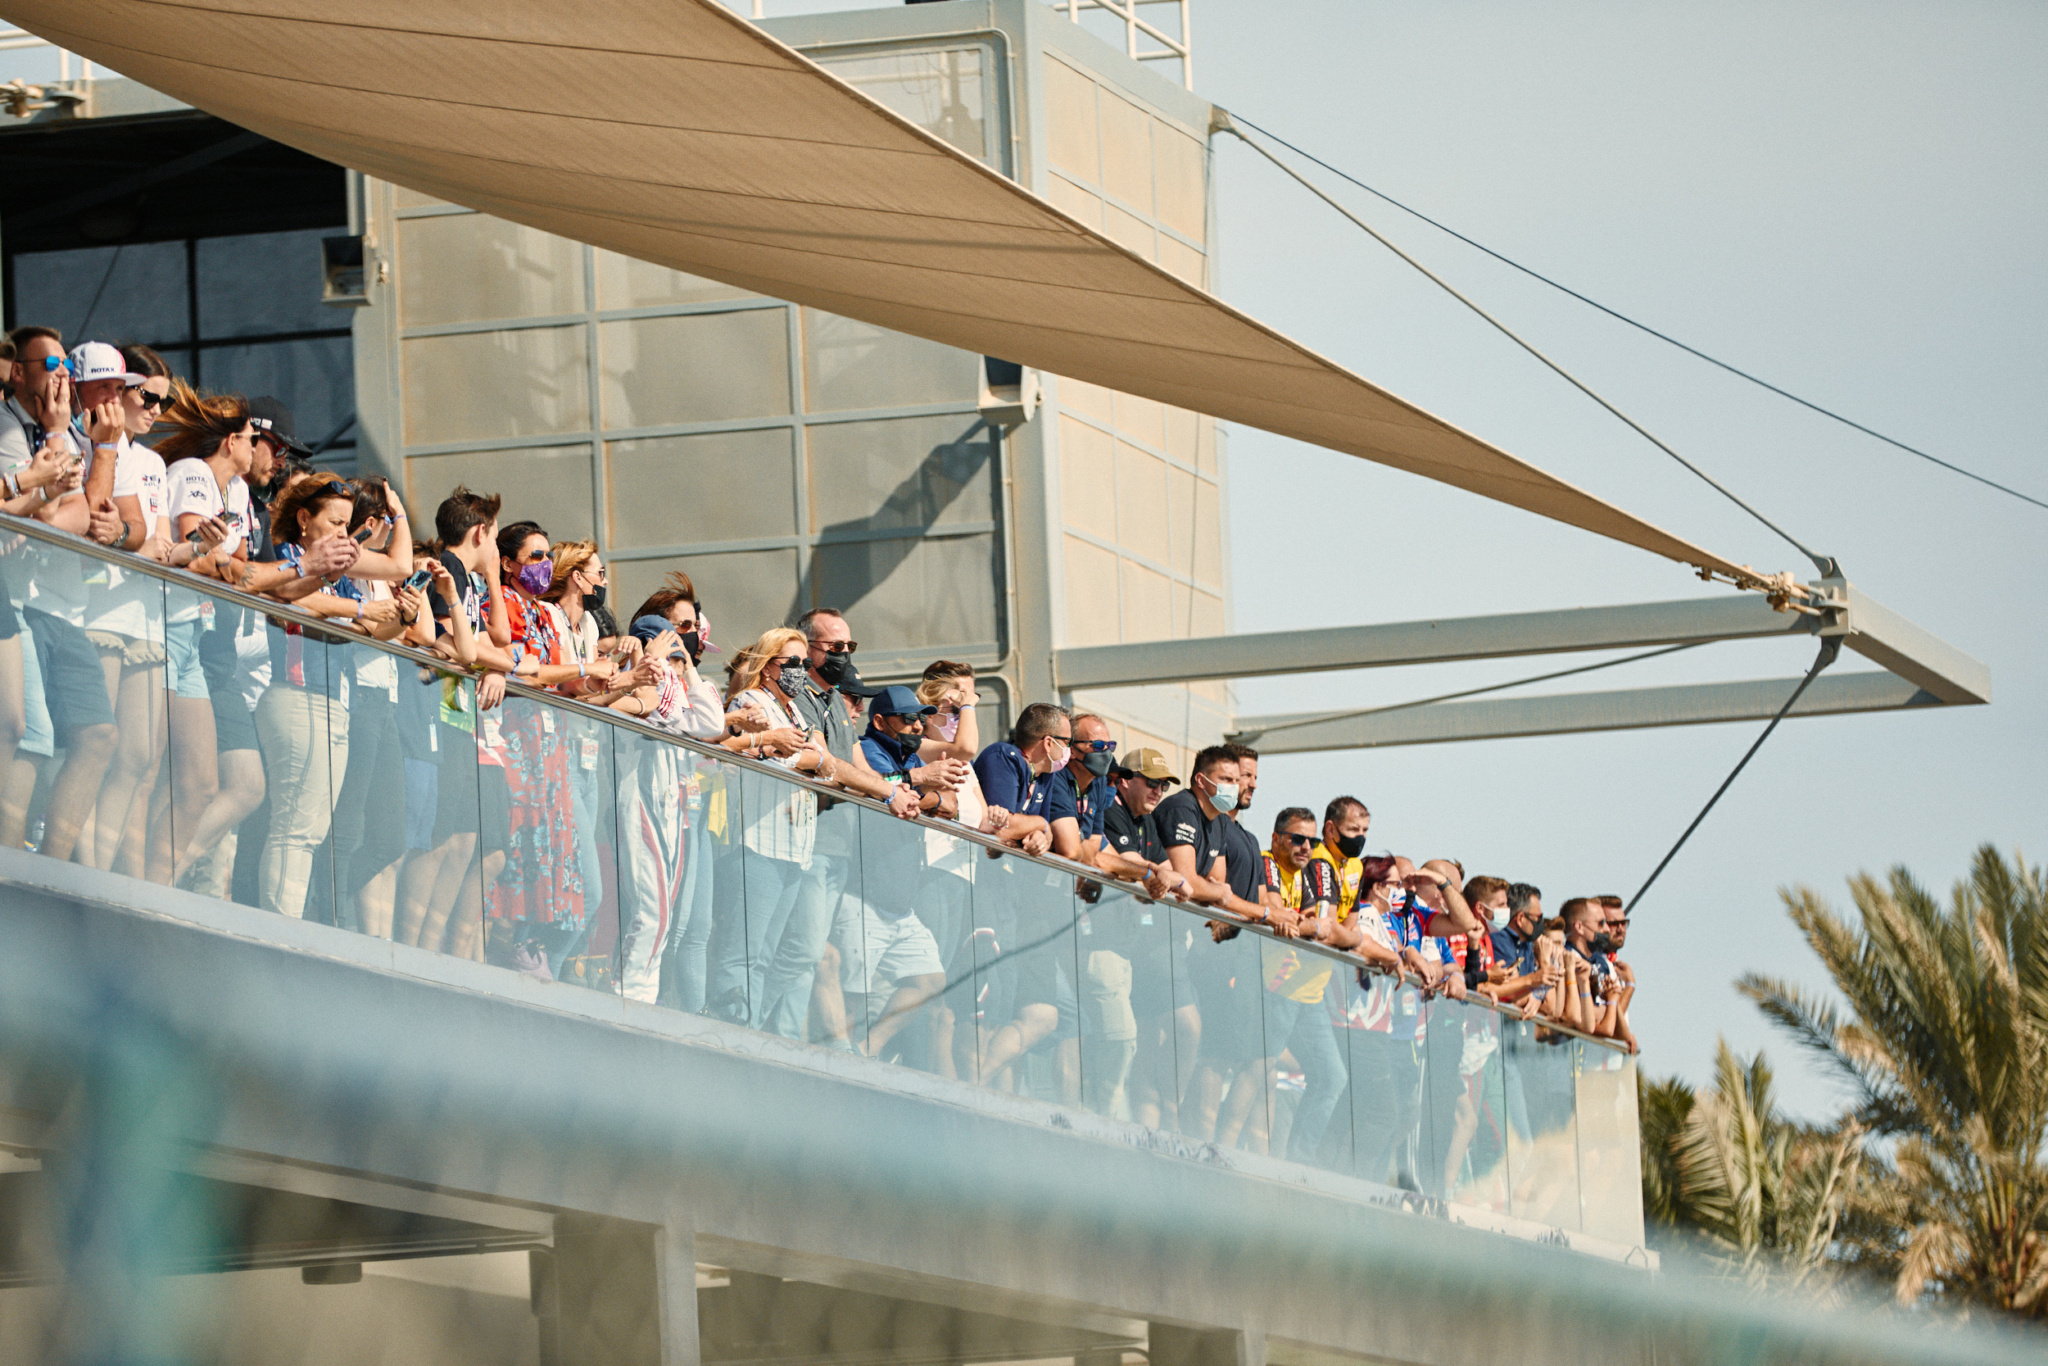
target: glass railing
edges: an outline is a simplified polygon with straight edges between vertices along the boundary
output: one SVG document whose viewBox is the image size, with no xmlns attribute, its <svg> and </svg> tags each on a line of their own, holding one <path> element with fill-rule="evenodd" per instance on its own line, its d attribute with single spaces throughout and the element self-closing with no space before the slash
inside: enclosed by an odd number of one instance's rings
<svg viewBox="0 0 2048 1366">
<path fill-rule="evenodd" d="M 425 653 L 379 644 L 199 579 L 6 518 L 0 568 L 13 609 L 0 614 L 0 745 L 14 749 L 0 791 L 0 842 L 574 987 L 605 992 L 1155 1129 L 1188 1143 L 1256 1153 L 1631 1246 L 1642 1244 L 1633 1060 L 1610 1044 L 1362 971 L 1350 956 L 1247 929 L 1216 943 L 1208 915 L 1055 859 L 1026 857 L 951 822 L 895 818 L 879 805 L 621 716 L 514 685 L 497 708 L 478 709 L 476 682 Z"/>
</svg>

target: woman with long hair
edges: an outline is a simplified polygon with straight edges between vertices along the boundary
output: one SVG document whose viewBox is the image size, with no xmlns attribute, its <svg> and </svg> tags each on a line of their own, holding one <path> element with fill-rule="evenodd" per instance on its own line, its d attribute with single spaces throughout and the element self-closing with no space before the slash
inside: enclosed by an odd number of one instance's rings
<svg viewBox="0 0 2048 1366">
<path fill-rule="evenodd" d="M 400 681 L 417 671 L 384 652 L 361 647 L 352 650 L 353 678 L 348 707 L 350 740 L 346 770 L 336 799 L 330 833 L 335 923 L 378 938 L 391 938 L 399 865 L 407 849 L 406 806 L 408 795 L 398 717 Z M 400 501 L 385 480 L 367 479 L 353 482 L 354 504 L 347 532 L 361 537 L 364 551 L 348 577 L 361 586 L 370 604 L 396 601 L 402 634 L 413 640 L 423 616 L 431 632 L 432 619 L 423 590 L 390 583 L 394 575 L 409 574 L 414 561 L 411 539 Z"/>
<path fill-rule="evenodd" d="M 712 1015 L 760 1027 L 766 1017 L 765 976 L 811 862 L 816 835 L 817 801 L 812 792 L 760 774 L 743 773 L 740 785 L 740 843 L 744 850 L 744 925 L 737 914 L 720 915 L 713 929 L 707 985 L 707 1007 Z M 738 752 L 830 781 L 835 767 L 821 736 L 806 726 L 793 700 L 805 682 L 808 642 L 802 631 L 775 627 L 744 649 L 728 664 L 727 708 L 757 707 L 768 716 L 769 730 L 742 736 Z M 778 732 L 801 733 L 804 742 L 791 753 L 775 756 L 766 737 Z"/>
<path fill-rule="evenodd" d="M 175 750 L 174 777 L 183 777 L 186 794 L 169 805 L 158 822 L 159 838 L 169 843 L 173 882 L 224 900 L 229 895 L 238 826 L 264 802 L 265 782 L 250 697 L 237 684 L 231 631 L 207 629 L 222 626 L 212 600 L 197 593 L 179 596 L 174 591 L 167 618 L 167 639 L 190 637 L 197 651 L 207 691 L 204 708 L 185 695 L 172 699 L 169 712 Z M 161 413 L 156 451 L 167 463 L 168 511 L 173 523 L 172 562 L 201 575 L 234 582 L 253 526 L 248 484 L 256 441 L 246 402 L 238 395 L 200 394 L 174 378 L 168 406 Z M 199 769 L 211 762 L 215 781 L 205 783 Z"/>
<path fill-rule="evenodd" d="M 270 624 L 271 682 L 257 705 L 256 718 L 272 810 L 259 870 L 259 905 L 294 918 L 303 918 L 316 850 L 330 833 L 334 790 L 345 772 L 349 750 L 352 662 L 346 644 L 323 634 L 310 634 L 298 623 L 273 619 Z M 280 564 L 302 569 L 310 546 L 348 534 L 356 506 L 356 488 L 332 474 L 317 472 L 294 478 L 271 502 L 271 533 Z M 397 600 L 370 601 L 361 584 L 345 576 L 324 579 L 320 586 L 292 601 L 300 611 L 333 619 L 382 638 L 393 638 L 406 629 Z M 389 799 L 403 802 L 402 786 Z"/>
<path fill-rule="evenodd" d="M 705 813 L 715 788 L 723 810 L 723 766 L 674 745 L 635 741 L 621 733 L 618 750 L 617 802 L 619 841 L 617 864 L 622 897 L 620 959 L 623 991 L 631 999 L 666 1002 L 694 1012 L 703 1008 L 706 949 L 711 934 L 712 850 L 705 837 Z M 717 690 L 697 672 L 705 642 L 688 577 L 675 574 L 668 587 L 652 597 L 630 618 L 630 634 L 642 647 L 642 661 L 628 681 L 639 686 L 613 706 L 668 732 L 712 741 L 726 734 L 724 707 Z M 801 738 L 788 731 L 776 741 L 785 753 L 795 750 Z"/>
<path fill-rule="evenodd" d="M 603 884 L 587 882 L 578 843 L 576 810 L 570 778 L 572 738 L 563 724 L 570 712 L 508 696 L 502 708 L 503 767 L 510 804 L 510 840 L 503 869 L 487 893 L 487 920 L 502 936 L 486 948 L 519 971 L 548 978 L 560 975 L 569 949 L 580 939 L 592 904 L 601 899 Z M 616 668 L 607 656 L 586 662 L 576 658 L 564 638 L 566 622 L 560 611 L 543 599 L 555 581 L 549 538 L 538 524 L 526 520 L 501 527 L 497 540 L 515 677 L 569 696 L 604 696 Z"/>
</svg>

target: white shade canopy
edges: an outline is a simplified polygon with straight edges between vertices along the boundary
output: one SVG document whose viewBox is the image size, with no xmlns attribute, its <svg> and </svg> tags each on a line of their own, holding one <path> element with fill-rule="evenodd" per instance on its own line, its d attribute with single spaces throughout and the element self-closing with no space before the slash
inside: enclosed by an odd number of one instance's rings
<svg viewBox="0 0 2048 1366">
<path fill-rule="evenodd" d="M 597 8 L 554 0 L 180 0 L 3 0 L 6 17 L 31 32 L 226 120 L 340 165 L 532 227 L 764 294 L 1308 441 L 1485 496 L 1702 569 L 1751 582 L 1751 572 L 1639 519 L 1397 398 L 1162 270 L 881 106 L 712 0 L 616 0 Z"/>
</svg>

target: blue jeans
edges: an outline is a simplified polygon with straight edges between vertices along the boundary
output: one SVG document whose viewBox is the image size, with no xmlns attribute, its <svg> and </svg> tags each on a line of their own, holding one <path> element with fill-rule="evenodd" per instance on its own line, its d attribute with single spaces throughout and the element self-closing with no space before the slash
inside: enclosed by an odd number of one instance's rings
<svg viewBox="0 0 2048 1366">
<path fill-rule="evenodd" d="M 719 1017 L 759 1026 L 770 954 L 781 939 L 806 878 L 806 870 L 797 863 L 770 858 L 748 850 L 738 850 L 733 867 L 739 872 L 744 894 L 731 897 L 720 907 L 712 928 L 706 990 L 706 1010 Z"/>
<path fill-rule="evenodd" d="M 707 952 L 714 922 L 714 847 L 704 827 L 701 813 L 693 808 L 684 841 L 685 851 L 684 866 L 663 967 L 663 1002 L 692 1013 L 701 1013 L 706 1000 Z"/>
<path fill-rule="evenodd" d="M 1295 1112 L 1286 1155 L 1292 1161 L 1314 1165 L 1329 1121 L 1348 1084 L 1345 1058 L 1338 1044 L 1326 1003 L 1306 1003 L 1269 995 L 1268 1006 L 1274 1026 L 1270 1037 L 1281 1045 L 1271 1052 L 1290 1051 L 1305 1072 L 1305 1090 Z"/>
<path fill-rule="evenodd" d="M 814 853 L 811 868 L 799 881 L 791 910 L 773 945 L 773 957 L 755 1006 L 754 1026 L 791 1038 L 805 1039 L 816 970 L 851 870 L 851 857 Z"/>
</svg>

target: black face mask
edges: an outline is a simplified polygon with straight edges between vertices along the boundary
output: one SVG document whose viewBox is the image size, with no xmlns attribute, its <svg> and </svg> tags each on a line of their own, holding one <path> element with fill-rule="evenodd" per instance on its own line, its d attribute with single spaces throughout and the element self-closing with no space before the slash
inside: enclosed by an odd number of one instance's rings
<svg viewBox="0 0 2048 1366">
<path fill-rule="evenodd" d="M 603 585 L 599 585 L 586 590 L 583 595 L 583 605 L 588 610 L 602 608 L 606 602 L 607 588 Z"/>
<path fill-rule="evenodd" d="M 1362 854 L 1366 841 L 1364 834 L 1355 836 L 1338 836 L 1334 842 L 1334 847 L 1346 859 L 1358 858 Z"/>
<path fill-rule="evenodd" d="M 1590 942 L 1590 946 L 1593 952 L 1604 955 L 1611 954 L 1616 946 L 1611 936 L 1603 930 L 1602 932 L 1594 936 Z"/>
<path fill-rule="evenodd" d="M 688 651 L 693 665 L 700 664 L 703 652 L 702 641 L 699 632 L 693 629 L 679 633 L 679 637 L 684 648 Z"/>
<path fill-rule="evenodd" d="M 1096 778 L 1102 778 L 1108 775 L 1114 763 L 1114 754 L 1107 752 L 1091 752 L 1083 757 L 1083 767 Z"/>
<path fill-rule="evenodd" d="M 851 656 L 845 653 L 826 653 L 816 669 L 818 676 L 829 686 L 835 686 L 846 678 Z"/>
</svg>

